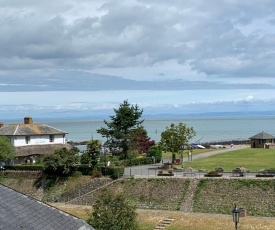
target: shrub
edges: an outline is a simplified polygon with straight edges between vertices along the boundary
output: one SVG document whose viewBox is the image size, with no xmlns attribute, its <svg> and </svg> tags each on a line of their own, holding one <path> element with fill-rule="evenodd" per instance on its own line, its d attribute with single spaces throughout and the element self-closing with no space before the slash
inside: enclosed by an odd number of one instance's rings
<svg viewBox="0 0 275 230">
<path fill-rule="evenodd" d="M 203 176 L 207 177 L 220 177 L 223 175 L 221 174 L 220 174 L 216 171 L 211 171 L 209 172 Z"/>
<path fill-rule="evenodd" d="M 126 198 L 122 193 L 118 194 L 109 192 L 103 192 L 100 196 L 93 207 L 93 212 L 88 220 L 88 224 L 99 230 L 104 230 L 108 229 L 117 230 L 125 229 L 130 230 L 134 230 L 138 229 L 137 220 L 136 207 L 126 199 Z"/>
<path fill-rule="evenodd" d="M 82 164 L 89 164 L 89 158 L 88 153 L 84 153 L 81 155 L 80 162 Z"/>
<path fill-rule="evenodd" d="M 111 177 L 111 178 L 115 179 L 119 178 L 120 175 L 124 173 L 124 167 L 122 166 L 114 166 L 110 167 L 106 167 L 106 172 L 105 170 L 106 175 L 110 175 Z M 103 169 L 104 171 L 104 168 Z"/>
<path fill-rule="evenodd" d="M 153 146 L 149 149 L 148 158 L 149 156 L 152 160 L 152 157 L 155 157 L 155 163 L 159 163 L 161 161 L 162 157 L 162 151 L 160 146 Z"/>
<path fill-rule="evenodd" d="M 73 170 L 78 171 L 82 173 L 82 175 L 91 175 L 92 172 L 94 168 L 93 166 L 85 165 L 78 165 L 73 167 L 76 168 Z"/>
<path fill-rule="evenodd" d="M 91 174 L 93 178 L 100 177 L 104 176 L 103 175 L 101 170 L 95 169 L 91 172 L 93 173 Z"/>
<path fill-rule="evenodd" d="M 216 172 L 223 172 L 224 170 L 221 166 L 217 166 L 215 169 Z"/>
<path fill-rule="evenodd" d="M 24 170 L 29 171 L 39 171 L 43 170 L 43 166 L 41 165 L 11 165 L 13 166 L 9 165 L 7 166 L 5 166 L 6 171 L 7 170 L 11 170 L 22 171 Z"/>
<path fill-rule="evenodd" d="M 82 176 L 82 172 L 80 171 L 75 171 L 72 175 L 72 177 L 77 178 L 81 177 Z"/>
</svg>

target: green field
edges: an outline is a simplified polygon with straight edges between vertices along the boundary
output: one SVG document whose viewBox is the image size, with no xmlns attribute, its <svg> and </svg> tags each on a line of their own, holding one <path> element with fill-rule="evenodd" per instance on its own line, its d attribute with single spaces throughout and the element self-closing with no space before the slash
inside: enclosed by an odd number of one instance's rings
<svg viewBox="0 0 275 230">
<path fill-rule="evenodd" d="M 238 150 L 224 153 L 192 161 L 193 162 L 183 162 L 184 167 L 191 167 L 197 170 L 202 169 L 206 169 L 210 171 L 214 170 L 217 165 L 223 167 L 224 171 L 230 171 L 237 167 L 243 167 L 251 171 L 255 172 L 261 169 L 270 169 L 275 168 L 275 149 L 246 148 L 246 149 Z"/>
</svg>

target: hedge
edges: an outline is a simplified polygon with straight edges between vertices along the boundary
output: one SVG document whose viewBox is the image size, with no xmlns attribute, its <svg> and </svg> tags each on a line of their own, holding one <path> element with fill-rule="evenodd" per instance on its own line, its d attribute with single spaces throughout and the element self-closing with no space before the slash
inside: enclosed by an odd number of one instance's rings
<svg viewBox="0 0 275 230">
<path fill-rule="evenodd" d="M 140 158 L 128 159 L 124 160 L 111 162 L 116 166 L 126 166 L 124 167 L 132 166 L 141 165 L 152 164 L 152 160 L 151 157 L 144 157 Z"/>
<path fill-rule="evenodd" d="M 83 174 L 81 175 L 91 175 L 91 174 L 94 169 L 94 167 L 92 166 L 87 165 L 86 164 L 84 165 L 80 165 L 74 166 L 73 165 L 74 171 L 79 171 Z"/>
<path fill-rule="evenodd" d="M 9 170 L 24 171 L 22 170 L 29 171 L 41 171 L 43 170 L 43 166 L 41 165 L 7 165 L 9 166 L 5 166 L 5 170 Z"/>
</svg>

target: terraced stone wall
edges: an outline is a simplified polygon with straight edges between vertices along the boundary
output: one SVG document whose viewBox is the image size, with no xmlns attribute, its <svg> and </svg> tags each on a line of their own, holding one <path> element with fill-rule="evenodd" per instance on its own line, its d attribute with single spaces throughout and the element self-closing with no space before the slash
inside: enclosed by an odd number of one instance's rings
<svg viewBox="0 0 275 230">
<path fill-rule="evenodd" d="M 271 179 L 267 180 L 243 179 L 201 179 L 198 184 L 194 199 L 194 205 L 193 210 L 196 212 L 211 213 L 215 213 L 230 214 L 233 208 L 234 202 L 239 207 L 244 207 L 247 211 L 248 215 L 258 216 L 275 217 L 275 181 Z"/>
</svg>

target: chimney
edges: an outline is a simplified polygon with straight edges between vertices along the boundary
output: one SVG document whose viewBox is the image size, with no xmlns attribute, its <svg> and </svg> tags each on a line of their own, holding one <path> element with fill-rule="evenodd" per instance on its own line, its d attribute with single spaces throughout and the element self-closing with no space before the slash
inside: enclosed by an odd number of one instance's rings
<svg viewBox="0 0 275 230">
<path fill-rule="evenodd" d="M 24 120 L 24 124 L 32 124 L 33 122 L 32 117 L 25 117 Z"/>
<path fill-rule="evenodd" d="M 1 129 L 4 125 L 1 121 L 0 123 L 0 127 Z"/>
</svg>

